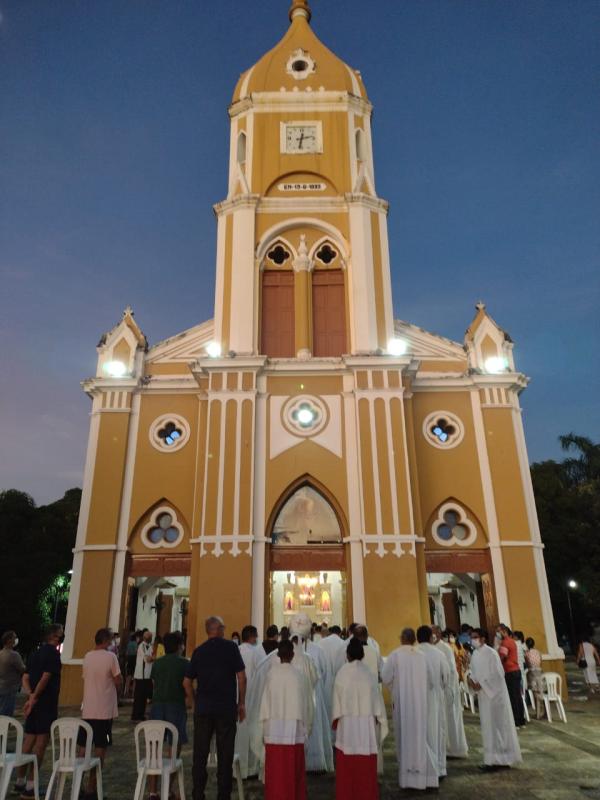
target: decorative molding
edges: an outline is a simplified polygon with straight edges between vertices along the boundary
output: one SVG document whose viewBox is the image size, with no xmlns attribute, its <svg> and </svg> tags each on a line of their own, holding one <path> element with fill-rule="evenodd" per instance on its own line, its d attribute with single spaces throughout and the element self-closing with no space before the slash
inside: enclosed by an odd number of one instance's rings
<svg viewBox="0 0 600 800">
<path fill-rule="evenodd" d="M 363 556 L 366 556 L 373 552 L 381 558 L 387 555 L 393 555 L 399 558 L 405 555 L 411 555 L 416 558 L 416 545 L 420 543 L 425 543 L 425 538 L 414 535 L 372 534 L 363 534 L 361 537 L 363 548 Z M 407 548 L 405 551 L 402 546 Z"/>
<path fill-rule="evenodd" d="M 224 554 L 229 554 L 236 558 L 239 554 L 252 555 L 252 547 L 254 542 L 257 541 L 252 535 L 208 535 L 204 534 L 190 540 L 190 544 L 200 544 L 200 558 L 209 555 L 213 555 L 217 558 Z M 230 550 L 224 549 L 223 545 L 230 545 Z M 240 549 L 239 545 L 247 545 L 244 550 Z M 262 539 L 265 542 L 270 540 Z M 207 548 L 213 548 L 209 551 Z"/>
</svg>

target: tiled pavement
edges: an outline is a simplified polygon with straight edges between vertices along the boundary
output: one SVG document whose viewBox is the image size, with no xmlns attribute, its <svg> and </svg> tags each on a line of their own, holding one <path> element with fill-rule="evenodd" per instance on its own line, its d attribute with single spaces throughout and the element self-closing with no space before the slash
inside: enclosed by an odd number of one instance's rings
<svg viewBox="0 0 600 800">
<path fill-rule="evenodd" d="M 482 759 L 478 717 L 466 712 L 465 721 L 470 750 L 468 759 L 449 761 L 449 774 L 435 794 L 446 800 L 555 800 L 600 800 L 600 696 L 587 699 L 576 667 L 569 667 L 570 698 L 567 708 L 568 725 L 558 722 L 533 721 L 519 734 L 524 762 L 518 768 L 487 774 L 480 773 L 476 768 Z M 123 706 L 114 730 L 114 743 L 104 770 L 104 784 L 108 800 L 127 800 L 133 797 L 135 781 L 135 755 L 133 737 L 134 724 L 129 719 L 129 706 Z M 381 799 L 421 797 L 423 793 L 398 790 L 393 738 L 391 734 L 385 744 L 385 771 L 381 785 Z M 334 775 L 309 775 L 308 780 L 308 797 L 312 800 L 329 800 L 335 797 Z M 263 800 L 263 790 L 259 781 L 246 781 L 245 786 L 245 800 Z M 183 750 L 187 796 L 191 798 L 191 748 L 188 744 Z M 212 772 L 207 793 L 207 800 L 216 800 L 215 776 Z M 47 783 L 51 759 L 48 754 L 42 773 L 42 786 Z M 76 714 L 75 709 L 62 709 L 63 715 Z"/>
</svg>

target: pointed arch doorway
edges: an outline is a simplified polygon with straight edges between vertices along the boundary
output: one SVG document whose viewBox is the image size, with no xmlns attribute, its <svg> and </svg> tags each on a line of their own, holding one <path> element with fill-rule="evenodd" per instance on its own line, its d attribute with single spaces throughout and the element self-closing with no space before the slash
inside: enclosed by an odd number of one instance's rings
<svg viewBox="0 0 600 800">
<path fill-rule="evenodd" d="M 268 559 L 269 566 L 267 624 L 288 625 L 291 618 L 298 613 L 305 613 L 318 624 L 347 626 L 348 590 L 343 516 L 335 501 L 329 499 L 324 490 L 308 480 L 301 480 L 289 489 L 280 500 L 269 520 L 268 533 L 270 540 Z"/>
</svg>

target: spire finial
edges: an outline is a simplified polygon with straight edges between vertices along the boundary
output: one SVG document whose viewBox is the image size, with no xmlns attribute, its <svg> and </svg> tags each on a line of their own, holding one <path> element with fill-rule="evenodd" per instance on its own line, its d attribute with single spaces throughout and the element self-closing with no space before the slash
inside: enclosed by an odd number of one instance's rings
<svg viewBox="0 0 600 800">
<path fill-rule="evenodd" d="M 308 4 L 307 0 L 293 0 L 292 4 L 289 11 L 289 18 L 291 22 L 297 17 L 304 17 L 308 23 L 310 22 L 311 16 L 311 10 Z"/>
</svg>

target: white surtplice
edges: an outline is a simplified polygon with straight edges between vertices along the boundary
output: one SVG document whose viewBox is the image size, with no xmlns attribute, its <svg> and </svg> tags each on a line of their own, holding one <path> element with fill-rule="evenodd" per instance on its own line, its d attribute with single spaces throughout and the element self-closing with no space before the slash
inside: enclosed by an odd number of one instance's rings
<svg viewBox="0 0 600 800">
<path fill-rule="evenodd" d="M 313 690 L 314 711 L 314 719 L 311 733 L 306 744 L 306 771 L 320 772 L 325 771 L 330 772 L 334 770 L 333 752 L 330 731 L 330 722 L 324 691 L 325 660 L 323 652 L 319 646 L 310 642 L 294 644 L 294 657 L 293 664 L 295 668 L 303 672 L 309 680 Z"/>
<path fill-rule="evenodd" d="M 236 733 L 235 750 L 239 757 L 241 774 L 244 779 L 249 776 L 258 774 L 259 764 L 252 750 L 250 742 L 250 727 L 248 719 L 238 723 Z M 254 682 L 255 675 L 258 665 L 265 657 L 263 648 L 246 643 L 242 643 L 239 648 L 244 663 L 247 682 L 247 697 Z"/>
<path fill-rule="evenodd" d="M 446 642 L 439 640 L 435 646 L 445 658 L 448 666 L 448 680 L 445 691 L 446 727 L 447 732 L 446 751 L 448 756 L 455 758 L 462 758 L 468 755 L 468 746 L 464 727 L 463 712 L 463 706 L 460 694 L 459 680 L 454 653 L 452 649 Z"/>
<path fill-rule="evenodd" d="M 333 689 L 336 676 L 339 670 L 346 662 L 346 651 L 347 643 L 342 640 L 337 634 L 331 634 L 319 640 L 318 645 L 324 656 L 324 674 L 323 687 L 325 700 L 328 713 L 328 718 L 331 719 Z"/>
<path fill-rule="evenodd" d="M 446 731 L 445 690 L 449 679 L 447 662 L 442 654 L 432 643 L 420 643 L 419 648 L 425 657 L 427 668 L 427 737 L 428 755 L 427 778 L 428 786 L 438 785 L 435 781 L 447 775 L 446 764 Z"/>
<path fill-rule="evenodd" d="M 438 787 L 438 778 L 428 784 L 427 760 L 427 667 L 424 655 L 416 646 L 402 645 L 389 655 L 383 667 L 382 674 L 383 683 L 390 687 L 393 701 L 393 716 L 397 758 L 399 769 L 399 784 L 401 788 L 423 789 Z"/>
<path fill-rule="evenodd" d="M 470 667 L 472 680 L 482 686 L 478 693 L 478 702 L 485 764 L 506 766 L 521 762 L 521 753 L 502 664 L 498 653 L 486 644 L 473 651 Z"/>
<path fill-rule="evenodd" d="M 360 661 L 353 661 L 344 665 L 339 671 L 335 680 L 332 707 L 332 721 L 338 720 L 336 732 L 336 747 L 348 755 L 370 755 L 378 753 L 379 745 L 388 733 L 387 717 L 384 702 L 377 684 L 368 668 Z"/>
</svg>

